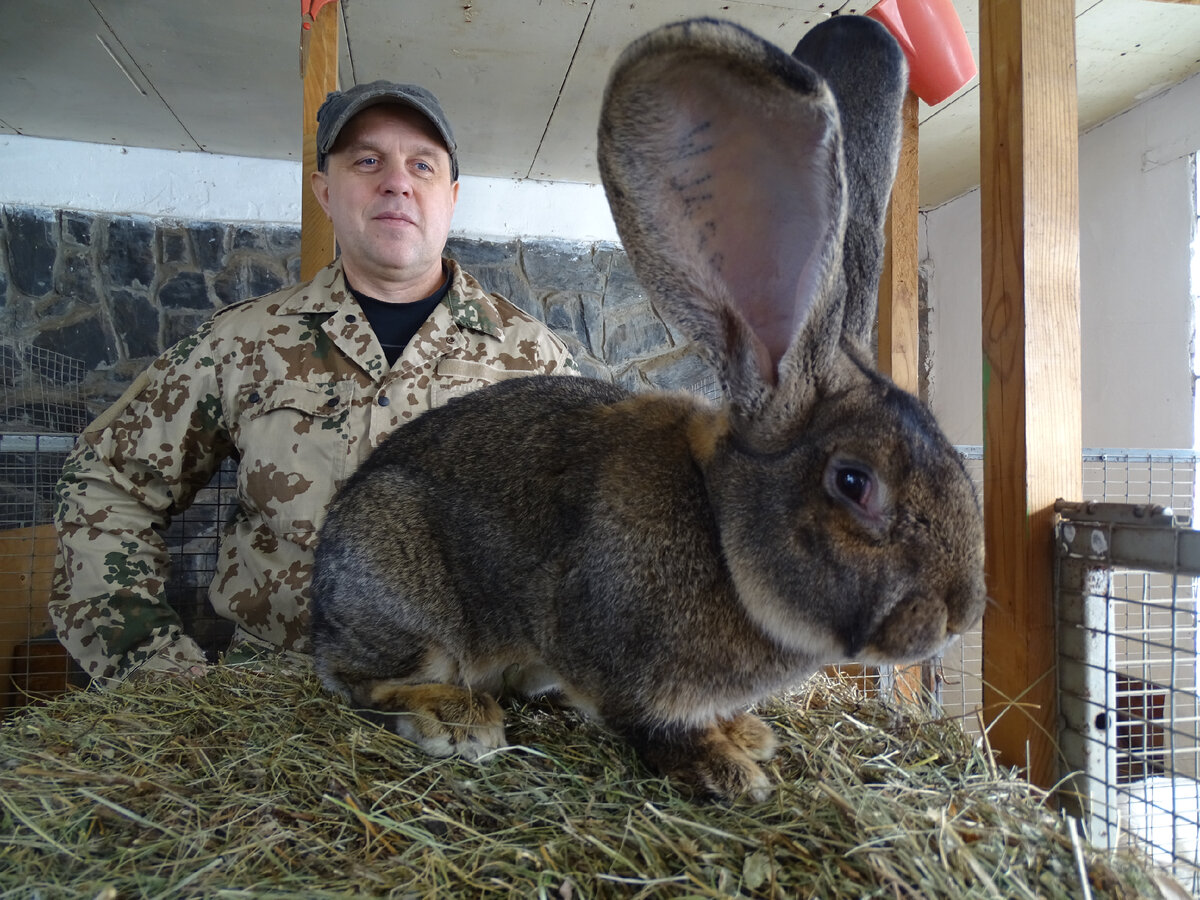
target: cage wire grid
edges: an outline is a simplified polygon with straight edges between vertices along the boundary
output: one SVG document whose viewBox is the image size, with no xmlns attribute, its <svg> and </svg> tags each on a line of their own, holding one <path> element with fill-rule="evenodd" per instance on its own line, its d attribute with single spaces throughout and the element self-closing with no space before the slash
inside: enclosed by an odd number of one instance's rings
<svg viewBox="0 0 1200 900">
<path fill-rule="evenodd" d="M 1083 455 L 1083 500 L 1095 502 L 1158 505 L 1171 509 L 1180 521 L 1191 521 L 1195 507 L 1197 464 L 1200 454 L 1187 450 L 1087 449 Z M 959 717 L 968 732 L 978 734 L 979 726 L 974 711 L 983 705 L 982 665 L 983 637 L 981 627 L 966 634 L 937 661 L 934 694 L 948 716 Z M 983 449 L 976 445 L 960 445 L 958 449 L 968 473 L 983 496 Z"/>
<path fill-rule="evenodd" d="M 1094 840 L 1115 846 L 1131 838 L 1145 842 L 1159 861 L 1194 874 L 1200 751 L 1197 682 L 1196 591 L 1192 577 L 1127 569 L 1113 570 L 1102 595 L 1115 613 L 1104 657 L 1086 663 L 1106 678 L 1103 708 L 1113 721 L 1108 745 L 1093 738 L 1114 761 L 1092 819 Z M 0 587 L 0 676 L 4 676 L 2 704 L 8 709 L 86 681 L 57 645 L 45 613 L 54 556 L 53 517 L 54 487 L 67 454 L 90 417 L 77 394 L 83 373 L 74 360 L 30 348 L 0 346 Z M 207 600 L 221 530 L 236 506 L 235 469 L 228 461 L 189 507 L 160 529 L 173 561 L 166 592 L 188 630 L 214 658 L 227 644 L 233 626 L 213 614 Z M 1195 504 L 1197 455 L 1189 451 L 1104 450 L 1084 453 L 1084 500 L 1112 503 L 1157 504 L 1172 508 L 1180 520 L 1190 519 Z M 932 669 L 932 698 L 947 716 L 958 717 L 968 731 L 978 731 L 976 711 L 983 703 L 981 630 L 966 634 Z M 893 671 L 848 667 L 863 691 L 886 690 L 898 684 Z M 966 468 L 982 492 L 982 448 L 959 447 Z"/>
<path fill-rule="evenodd" d="M 23 703 L 27 690 L 63 681 L 65 664 L 58 649 L 42 638 L 49 625 L 44 606 L 51 578 L 55 540 L 52 523 L 54 486 L 70 448 L 91 417 L 78 389 L 86 374 L 82 361 L 21 341 L 0 342 L 0 608 L 0 710 Z"/>
<path fill-rule="evenodd" d="M 1157 507 L 1124 504 L 1064 504 L 1056 534 L 1060 728 L 1059 741 L 1065 769 L 1072 774 L 1060 795 L 1064 804 L 1083 820 L 1094 843 L 1109 847 L 1135 845 L 1169 870 L 1194 893 L 1200 890 L 1200 800 L 1198 758 L 1200 739 L 1197 694 L 1197 578 L 1200 574 L 1200 533 Z"/>
</svg>

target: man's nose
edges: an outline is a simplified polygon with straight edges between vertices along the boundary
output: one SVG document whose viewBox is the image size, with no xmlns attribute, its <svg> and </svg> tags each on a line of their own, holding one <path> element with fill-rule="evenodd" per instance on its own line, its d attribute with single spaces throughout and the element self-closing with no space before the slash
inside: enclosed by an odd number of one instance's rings
<svg viewBox="0 0 1200 900">
<path fill-rule="evenodd" d="M 384 170 L 381 180 L 380 188 L 384 192 L 390 194 L 409 195 L 412 191 L 412 182 L 410 174 L 403 166 L 393 166 L 389 165 Z"/>
</svg>

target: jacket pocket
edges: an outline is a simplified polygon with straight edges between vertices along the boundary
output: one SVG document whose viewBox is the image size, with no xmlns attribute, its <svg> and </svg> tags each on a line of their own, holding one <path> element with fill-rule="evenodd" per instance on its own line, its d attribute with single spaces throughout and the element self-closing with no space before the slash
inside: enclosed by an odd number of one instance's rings
<svg viewBox="0 0 1200 900">
<path fill-rule="evenodd" d="M 438 363 L 430 384 L 430 409 L 444 405 L 450 400 L 485 386 L 512 378 L 525 377 L 541 373 L 528 369 L 507 369 L 499 366 L 454 358 L 442 358 Z"/>
<path fill-rule="evenodd" d="M 345 477 L 353 412 L 354 383 L 348 381 L 317 383 L 277 380 L 240 387 L 236 397 L 239 427 L 237 441 L 242 460 L 238 467 L 238 490 L 244 513 L 252 520 L 258 519 L 278 536 L 307 537 L 319 529 L 332 496 Z"/>
</svg>

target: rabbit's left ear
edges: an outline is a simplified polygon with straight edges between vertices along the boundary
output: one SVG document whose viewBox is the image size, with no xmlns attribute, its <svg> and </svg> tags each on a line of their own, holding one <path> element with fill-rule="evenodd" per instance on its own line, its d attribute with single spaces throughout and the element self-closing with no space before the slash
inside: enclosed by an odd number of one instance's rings
<svg viewBox="0 0 1200 900">
<path fill-rule="evenodd" d="M 907 87 L 907 62 L 897 42 L 882 24 L 866 16 L 837 15 L 815 26 L 801 40 L 792 55 L 819 74 L 834 94 L 841 125 L 848 191 L 846 232 L 843 254 L 846 288 L 843 332 L 854 341 L 864 344 L 870 339 L 876 318 L 878 284 L 886 251 L 884 225 L 897 166 L 901 137 L 901 110 Z"/>
<path fill-rule="evenodd" d="M 667 26 L 630 45 L 616 66 L 606 91 L 599 132 L 599 166 L 621 239 L 637 276 L 654 296 L 663 314 L 707 351 L 736 410 L 752 414 L 761 409 L 780 379 L 780 360 L 801 355 L 804 369 L 817 372 L 836 348 L 842 319 L 840 282 L 845 190 L 837 115 L 831 93 L 820 78 L 785 52 L 731 23 L 700 19 Z"/>
</svg>

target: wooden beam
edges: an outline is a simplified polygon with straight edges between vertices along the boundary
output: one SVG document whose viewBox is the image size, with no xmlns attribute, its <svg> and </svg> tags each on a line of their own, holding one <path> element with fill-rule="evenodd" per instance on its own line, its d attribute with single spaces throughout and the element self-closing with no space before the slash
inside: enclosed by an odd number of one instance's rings
<svg viewBox="0 0 1200 900">
<path fill-rule="evenodd" d="M 903 130 L 899 163 L 886 221 L 887 250 L 879 288 L 877 353 L 879 369 L 903 389 L 915 394 L 919 394 L 919 363 L 918 188 L 918 97 L 909 90 L 902 109 Z"/>
<path fill-rule="evenodd" d="M 1053 503 L 1058 498 L 1082 496 L 1078 174 L 1078 131 L 1073 0 L 982 0 L 980 5 L 981 173 L 985 446 L 984 483 L 988 586 L 993 602 L 985 613 L 983 662 L 984 708 L 990 743 L 1005 764 L 1027 766 L 1029 781 L 1048 788 L 1057 780 L 1055 645 L 1053 603 Z"/>
<path fill-rule="evenodd" d="M 339 6 L 334 1 L 321 8 L 312 27 L 303 75 L 303 121 L 302 125 L 303 147 L 302 204 L 300 278 L 307 281 L 333 260 L 336 252 L 332 224 L 313 195 L 310 185 L 310 174 L 316 170 L 316 113 L 328 93 L 338 89 L 338 56 Z"/>
</svg>

